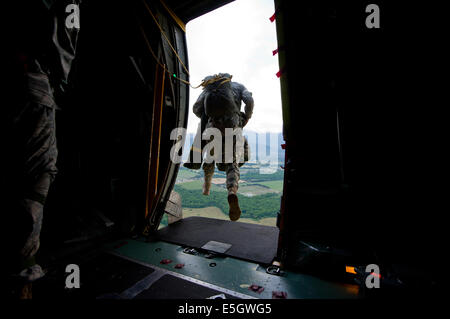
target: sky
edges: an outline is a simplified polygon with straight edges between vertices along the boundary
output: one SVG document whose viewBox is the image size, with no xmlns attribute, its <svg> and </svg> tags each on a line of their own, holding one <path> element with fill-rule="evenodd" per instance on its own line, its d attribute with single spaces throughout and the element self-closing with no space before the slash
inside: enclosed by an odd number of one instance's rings
<svg viewBox="0 0 450 319">
<path fill-rule="evenodd" d="M 205 76 L 220 73 L 228 73 L 234 76 L 232 80 L 242 84 L 252 93 L 255 103 L 253 115 L 245 129 L 258 132 L 282 132 L 282 121 L 280 83 L 276 75 L 279 70 L 278 55 L 273 56 L 272 51 L 277 48 L 276 27 L 269 19 L 274 13 L 274 0 L 237 0 L 189 22 L 186 26 L 186 34 L 188 50 L 190 81 L 193 86 L 199 85 Z M 192 107 L 202 91 L 201 87 L 197 89 L 190 89 L 190 94 L 188 132 L 195 133 L 199 120 L 192 112 Z M 243 112 L 244 103 L 241 108 Z"/>
</svg>

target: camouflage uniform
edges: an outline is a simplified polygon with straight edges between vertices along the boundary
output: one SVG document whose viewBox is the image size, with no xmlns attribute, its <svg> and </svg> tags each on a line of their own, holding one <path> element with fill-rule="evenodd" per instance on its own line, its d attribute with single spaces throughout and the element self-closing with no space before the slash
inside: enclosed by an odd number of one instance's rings
<svg viewBox="0 0 450 319">
<path fill-rule="evenodd" d="M 222 133 L 222 163 L 216 163 L 212 159 L 214 152 L 206 154 L 206 158 L 203 164 L 204 175 L 206 184 L 210 185 L 216 164 L 219 171 L 226 171 L 226 183 L 227 189 L 235 187 L 237 191 L 240 175 L 239 168 L 244 162 L 248 160 L 249 154 L 248 143 L 245 139 L 243 147 L 236 147 L 236 140 L 244 141 L 241 129 L 233 143 L 233 162 L 225 163 L 225 128 L 230 128 L 234 129 L 238 128 L 242 129 L 246 124 L 252 115 L 254 102 L 252 97 L 252 93 L 247 90 L 244 85 L 236 82 L 223 82 L 223 80 L 219 80 L 206 86 L 193 107 L 193 111 L 200 119 L 204 112 L 208 117 L 206 128 L 217 128 Z M 231 80 L 230 74 L 219 74 L 215 77 L 222 79 L 227 78 Z M 240 110 L 242 100 L 245 104 L 244 113 Z M 214 75 L 204 79 L 204 82 L 214 78 Z M 244 151 L 244 161 L 239 161 Z"/>
<path fill-rule="evenodd" d="M 18 1 L 13 3 L 10 12 L 15 15 L 17 28 L 12 31 L 8 40 L 10 44 L 9 59 L 6 73 L 9 81 L 6 88 L 9 99 L 15 102 L 7 110 L 2 124 L 2 143 L 9 152 L 7 157 L 3 158 L 2 166 L 7 168 L 2 179 L 2 188 L 7 187 L 3 202 L 8 212 L 6 218 L 12 233 L 8 249 L 9 274 L 26 282 L 30 282 L 43 276 L 43 272 L 40 266 L 36 264 L 34 257 L 39 248 L 44 206 L 49 189 L 57 173 L 56 163 L 58 152 L 56 145 L 55 125 L 56 99 L 62 96 L 67 87 L 68 77 L 75 54 L 79 28 L 79 0 L 44 0 L 30 2 Z"/>
</svg>

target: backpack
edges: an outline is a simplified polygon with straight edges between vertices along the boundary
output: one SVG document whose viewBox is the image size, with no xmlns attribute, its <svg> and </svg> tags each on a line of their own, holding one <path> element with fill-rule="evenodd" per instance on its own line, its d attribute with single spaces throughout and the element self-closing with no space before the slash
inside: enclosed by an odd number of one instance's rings
<svg viewBox="0 0 450 319">
<path fill-rule="evenodd" d="M 204 79 L 205 101 L 204 100 L 205 114 L 210 118 L 217 119 L 219 118 L 230 117 L 235 114 L 239 114 L 239 107 L 236 105 L 231 84 L 231 76 L 228 74 L 221 74 L 208 77 Z"/>
</svg>

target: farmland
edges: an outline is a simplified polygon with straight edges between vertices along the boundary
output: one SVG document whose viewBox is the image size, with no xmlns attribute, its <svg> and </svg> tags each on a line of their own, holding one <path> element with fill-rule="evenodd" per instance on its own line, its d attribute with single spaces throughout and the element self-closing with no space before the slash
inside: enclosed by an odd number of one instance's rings
<svg viewBox="0 0 450 319">
<path fill-rule="evenodd" d="M 276 217 L 280 207 L 280 202 L 283 184 L 283 170 L 278 170 L 271 174 L 260 174 L 256 168 L 246 164 L 241 170 L 241 180 L 239 184 L 238 198 L 242 212 L 239 222 L 252 223 L 271 226 L 276 226 Z M 183 217 L 198 216 L 222 219 L 228 219 L 228 212 L 227 191 L 225 183 L 226 177 L 225 173 L 216 170 L 212 183 L 210 195 L 205 197 L 202 193 L 203 177 L 203 170 L 189 170 L 183 167 L 180 167 L 176 184 L 173 190 L 180 194 L 182 199 Z M 166 216 L 162 222 L 162 226 L 168 225 Z"/>
</svg>

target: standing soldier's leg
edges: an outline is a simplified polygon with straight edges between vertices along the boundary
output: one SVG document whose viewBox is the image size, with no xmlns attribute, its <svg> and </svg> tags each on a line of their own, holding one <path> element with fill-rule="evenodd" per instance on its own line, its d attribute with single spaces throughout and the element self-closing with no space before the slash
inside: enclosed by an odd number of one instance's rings
<svg viewBox="0 0 450 319">
<path fill-rule="evenodd" d="M 57 171 L 56 166 L 57 154 L 55 130 L 55 108 L 51 108 L 43 105 L 31 103 L 30 107 L 29 120 L 25 122 L 31 124 L 28 136 L 22 136 L 26 139 L 25 156 L 25 185 L 23 197 L 21 204 L 22 208 L 32 217 L 33 230 L 28 236 L 24 245 L 21 251 L 21 255 L 25 259 L 33 258 L 39 247 L 39 240 L 43 215 L 43 210 L 50 186 L 56 175 Z"/>
<path fill-rule="evenodd" d="M 18 106 L 16 114 L 13 118 L 11 131 L 14 135 L 14 142 L 13 151 L 15 162 L 12 164 L 17 174 L 16 179 L 19 183 L 12 191 L 13 195 L 11 202 L 11 226 L 14 230 L 12 249 L 13 267 L 12 271 L 16 287 L 21 291 L 16 292 L 22 298 L 31 298 L 31 282 L 45 275 L 35 260 L 35 256 L 39 248 L 44 206 L 49 188 L 57 172 L 56 165 L 57 154 L 55 130 L 55 105 L 44 105 L 35 101 L 28 101 L 22 106 Z M 9 180 L 15 177 L 11 175 Z"/>
</svg>

